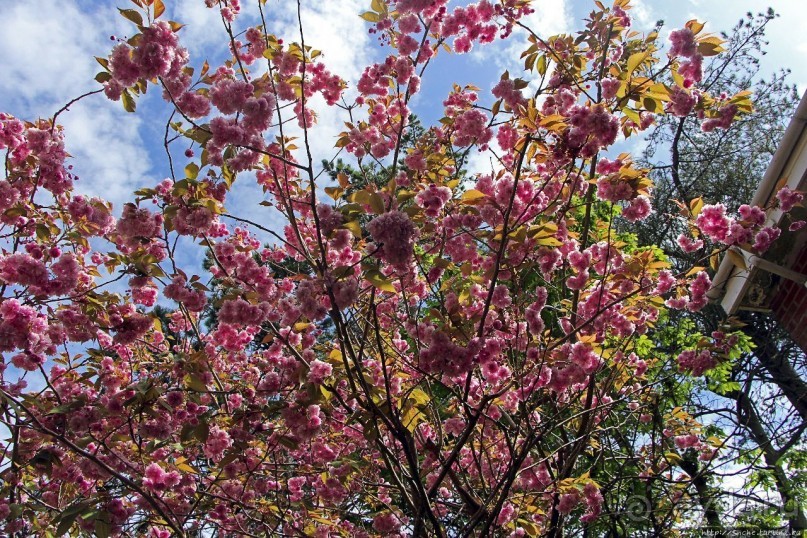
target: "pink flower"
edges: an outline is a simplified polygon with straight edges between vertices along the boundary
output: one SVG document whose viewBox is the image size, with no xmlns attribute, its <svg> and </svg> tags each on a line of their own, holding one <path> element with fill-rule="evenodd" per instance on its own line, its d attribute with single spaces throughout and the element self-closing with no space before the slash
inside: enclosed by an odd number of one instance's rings
<svg viewBox="0 0 807 538">
<path fill-rule="evenodd" d="M 622 216 L 631 222 L 635 222 L 644 219 L 652 213 L 652 208 L 649 199 L 645 196 L 638 196 L 630 201 L 630 204 L 622 211 Z"/>
<path fill-rule="evenodd" d="M 557 506 L 557 510 L 562 514 L 569 514 L 580 501 L 580 495 L 576 490 L 571 493 L 561 495 Z"/>
<path fill-rule="evenodd" d="M 600 82 L 602 90 L 602 95 L 604 99 L 611 99 L 615 97 L 621 85 L 620 79 L 606 78 Z"/>
<path fill-rule="evenodd" d="M 248 98 L 252 97 L 254 89 L 252 84 L 239 80 L 224 78 L 216 81 L 210 89 L 210 100 L 213 105 L 217 107 L 222 114 L 228 115 L 240 111 L 246 102 Z"/>
<path fill-rule="evenodd" d="M 678 86 L 675 86 L 672 91 L 670 96 L 670 100 L 667 106 L 667 111 L 678 117 L 685 117 L 692 111 L 697 101 L 696 97 L 689 91 Z"/>
<path fill-rule="evenodd" d="M 718 116 L 715 118 L 711 118 L 706 120 L 702 123 L 701 128 L 704 132 L 710 132 L 717 128 L 724 129 L 728 129 L 733 121 L 737 113 L 737 106 L 732 104 L 721 107 L 718 112 Z"/>
<path fill-rule="evenodd" d="M 681 56 L 689 58 L 697 54 L 697 45 L 694 33 L 688 28 L 682 28 L 671 32 L 669 37 L 671 44 L 670 56 Z"/>
<path fill-rule="evenodd" d="M 385 535 L 387 535 L 398 532 L 403 523 L 398 515 L 392 512 L 383 512 L 375 517 L 373 521 L 373 529 Z"/>
<path fill-rule="evenodd" d="M 317 360 L 315 360 L 310 363 L 310 368 L 308 378 L 309 381 L 315 384 L 321 384 L 325 379 L 331 375 L 332 371 L 332 367 L 330 364 Z"/>
<path fill-rule="evenodd" d="M 777 192 L 776 196 L 779 202 L 780 209 L 785 212 L 789 211 L 803 200 L 803 193 L 792 190 L 786 186 L 784 186 Z"/>
<path fill-rule="evenodd" d="M 706 236 L 715 241 L 724 241 L 728 236 L 732 220 L 725 215 L 725 206 L 721 204 L 705 205 L 702 209 L 696 220 L 697 226 Z"/>
<path fill-rule="evenodd" d="M 683 251 L 689 253 L 696 251 L 703 247 L 704 243 L 702 240 L 695 240 L 684 235 L 685 234 L 680 234 L 676 241 Z"/>
<path fill-rule="evenodd" d="M 233 442 L 229 434 L 217 426 L 210 429 L 207 441 L 204 443 L 203 451 L 206 457 L 215 460 L 219 460 L 222 458 L 225 451 L 232 446 Z"/>
<path fill-rule="evenodd" d="M 756 251 L 761 253 L 767 251 L 771 245 L 781 234 L 781 229 L 774 227 L 765 227 L 758 231 L 754 237 L 754 242 L 753 247 Z"/>
<path fill-rule="evenodd" d="M 426 216 L 437 217 L 445 203 L 451 198 L 451 190 L 447 187 L 439 187 L 434 184 L 429 184 L 427 188 L 419 192 L 415 198 L 416 203 L 425 209 Z"/>
<path fill-rule="evenodd" d="M 399 211 L 390 211 L 376 217 L 368 224 L 368 228 L 373 238 L 379 245 L 376 254 L 391 265 L 405 265 L 411 261 L 413 253 L 413 246 L 416 230 L 408 215 Z"/>
</svg>

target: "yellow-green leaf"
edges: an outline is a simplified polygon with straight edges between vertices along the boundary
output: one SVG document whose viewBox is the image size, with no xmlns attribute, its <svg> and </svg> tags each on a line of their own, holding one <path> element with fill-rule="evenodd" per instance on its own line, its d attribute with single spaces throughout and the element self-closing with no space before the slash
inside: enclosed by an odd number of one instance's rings
<svg viewBox="0 0 807 538">
<path fill-rule="evenodd" d="M 471 189 L 463 193 L 461 200 L 463 203 L 470 204 L 474 203 L 479 200 L 483 199 L 487 196 L 482 192 L 475 189 Z"/>
<path fill-rule="evenodd" d="M 382 291 L 393 293 L 396 291 L 391 281 L 382 275 L 379 271 L 375 270 L 371 270 L 366 273 L 365 278 L 374 286 Z"/>
<path fill-rule="evenodd" d="M 727 255 L 728 257 L 734 265 L 743 270 L 747 271 L 748 269 L 745 259 L 741 254 L 733 250 L 727 250 Z"/>
<path fill-rule="evenodd" d="M 704 203 L 702 197 L 698 197 L 690 201 L 690 210 L 692 217 L 697 217 L 700 213 L 703 207 L 704 207 Z"/>
<path fill-rule="evenodd" d="M 187 178 L 192 179 L 192 180 L 197 178 L 199 171 L 199 166 L 195 163 L 189 163 L 184 169 L 185 174 Z"/>
<path fill-rule="evenodd" d="M 344 192 L 343 188 L 335 187 L 326 187 L 324 190 L 326 194 L 330 197 L 335 200 L 339 200 Z"/>
<path fill-rule="evenodd" d="M 378 193 L 373 193 L 369 198 L 368 203 L 373 211 L 377 214 L 383 214 L 386 210 L 383 199 Z"/>
<path fill-rule="evenodd" d="M 685 27 L 691 30 L 694 34 L 698 34 L 704 28 L 704 24 L 694 19 L 692 19 L 685 24 Z"/>
<path fill-rule="evenodd" d="M 125 9 L 117 8 L 123 17 L 139 26 L 143 26 L 143 21 L 142 17 L 140 13 L 134 10 L 130 9 Z"/>
<path fill-rule="evenodd" d="M 136 107 L 136 102 L 131 94 L 128 90 L 124 90 L 121 95 L 122 105 L 123 103 L 124 110 L 131 113 L 135 111 Z"/>
<path fill-rule="evenodd" d="M 626 67 L 627 73 L 629 74 L 633 73 L 648 56 L 649 52 L 646 51 L 642 52 L 638 52 L 631 55 L 628 59 Z"/>
<path fill-rule="evenodd" d="M 346 222 L 343 226 L 351 232 L 354 237 L 358 238 L 362 238 L 362 231 L 359 222 L 354 220 L 352 221 Z"/>
</svg>

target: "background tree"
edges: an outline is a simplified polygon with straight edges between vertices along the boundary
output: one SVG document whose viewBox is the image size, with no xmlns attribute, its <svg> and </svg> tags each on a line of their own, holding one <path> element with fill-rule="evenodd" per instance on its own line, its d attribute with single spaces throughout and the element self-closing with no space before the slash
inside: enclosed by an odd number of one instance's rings
<svg viewBox="0 0 807 538">
<path fill-rule="evenodd" d="M 791 529 L 805 530 L 804 499 L 803 433 L 807 417 L 802 411 L 805 395 L 805 355 L 767 314 L 746 313 L 728 325 L 721 307 L 714 305 L 694 314 L 682 312 L 670 313 L 671 334 L 679 334 L 682 326 L 706 335 L 739 326 L 746 335 L 745 352 L 725 365 L 720 373 L 708 372 L 676 401 L 715 426 L 714 431 L 727 441 L 723 465 L 681 465 L 683 470 L 709 484 L 702 508 L 710 524 L 717 524 L 714 512 L 720 512 L 722 518 L 738 516 L 741 523 L 773 529 L 786 520 Z M 655 185 L 653 214 L 634 229 L 640 244 L 661 245 L 673 265 L 680 271 L 705 255 L 705 249 L 685 250 L 676 238 L 688 230 L 679 216 L 683 207 L 689 208 L 706 203 L 721 203 L 734 212 L 751 201 L 799 100 L 795 86 L 788 84 L 786 69 L 766 79 L 760 78 L 759 57 L 764 54 L 766 26 L 776 15 L 772 10 L 754 17 L 750 13 L 725 35 L 727 52 L 704 65 L 704 86 L 714 93 L 734 94 L 747 88 L 755 94 L 754 112 L 743 116 L 726 129 L 705 131 L 693 118 L 662 117 L 651 134 L 641 163 L 651 168 Z M 724 487 L 727 477 L 743 475 L 746 483 L 739 491 Z M 726 513 L 726 508 L 745 502 L 743 513 Z M 679 343 L 672 341 L 669 351 L 674 353 Z M 793 465 L 783 464 L 791 458 Z"/>
</svg>

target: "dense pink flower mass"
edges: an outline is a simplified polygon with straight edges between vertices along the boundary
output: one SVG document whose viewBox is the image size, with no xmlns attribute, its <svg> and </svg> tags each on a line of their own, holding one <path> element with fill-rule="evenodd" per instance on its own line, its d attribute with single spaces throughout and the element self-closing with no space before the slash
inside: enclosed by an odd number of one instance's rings
<svg viewBox="0 0 807 538">
<path fill-rule="evenodd" d="M 368 224 L 368 230 L 377 244 L 376 254 L 392 265 L 399 265 L 408 263 L 412 258 L 413 250 L 413 243 L 415 236 L 415 228 L 412 222 L 405 213 L 398 211 L 390 211 L 375 218 Z"/>
<path fill-rule="evenodd" d="M 165 179 L 142 187 L 121 207 L 76 192 L 64 132 L 52 119 L 27 122 L 0 113 L 0 146 L 7 166 L 0 182 L 0 421 L 10 433 L 0 447 L 0 535 L 197 536 L 533 536 L 606 532 L 603 512 L 623 505 L 607 452 L 628 442 L 632 452 L 619 461 L 631 481 L 671 488 L 654 509 L 681 512 L 693 479 L 676 470 L 675 451 L 695 450 L 703 463 L 718 456 L 692 416 L 667 408 L 659 379 L 705 375 L 738 347 L 738 336 L 715 331 L 691 349 L 657 350 L 653 341 L 670 308 L 694 312 L 706 307 L 711 280 L 705 270 L 674 272 L 661 249 L 638 244 L 629 227 L 652 214 L 653 182 L 628 154 L 606 155 L 617 139 L 651 127 L 657 114 L 701 118 L 704 131 L 725 127 L 751 107 L 744 95 L 713 97 L 701 87 L 703 39 L 694 23 L 670 33 L 670 63 L 659 60 L 657 36 L 632 33 L 628 1 L 598 8 L 577 36 L 527 37 L 524 72 L 502 74 L 490 90 L 456 85 L 438 104 L 436 124 L 419 127 L 411 114 L 418 94 L 446 48 L 461 54 L 513 36 L 534 8 L 528 0 L 373 0 L 362 16 L 385 51 L 350 82 L 329 70 L 328 53 L 270 34 L 276 14 L 262 5 L 254 19 L 240 0 L 205 0 L 221 21 L 230 57 L 217 66 L 190 56 L 180 24 L 162 19 L 163 2 L 138 0 L 122 11 L 132 35 L 114 42 L 97 78 L 106 96 L 133 112 L 138 99 L 153 87 L 175 114 L 159 130 Z M 763 252 L 780 236 L 764 207 L 741 206 L 736 213 L 696 198 L 674 224 L 685 253 L 738 247 Z M 329 131 L 316 125 L 319 117 L 340 119 L 333 153 L 317 155 Z M 802 194 L 785 188 L 777 193 L 778 208 L 787 213 L 802 201 Z M 493 165 L 482 175 L 468 170 L 479 157 Z M 636 430 L 629 442 L 614 435 L 628 427 Z M 657 80 L 651 91 L 635 80 Z M 632 51 L 648 51 L 637 66 Z"/>
</svg>

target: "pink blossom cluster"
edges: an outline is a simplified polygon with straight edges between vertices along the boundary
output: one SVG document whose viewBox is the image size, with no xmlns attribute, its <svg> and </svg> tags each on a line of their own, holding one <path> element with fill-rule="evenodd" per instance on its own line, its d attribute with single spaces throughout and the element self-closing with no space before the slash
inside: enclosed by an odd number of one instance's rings
<svg viewBox="0 0 807 538">
<path fill-rule="evenodd" d="M 766 217 L 764 212 L 761 208 L 744 205 L 739 208 L 740 220 L 729 217 L 723 204 L 704 205 L 695 222 L 698 228 L 704 235 L 713 241 L 729 245 L 735 245 L 752 244 L 752 248 L 758 252 L 765 252 L 779 236 L 781 231 L 778 227 L 764 226 Z"/>
<path fill-rule="evenodd" d="M 669 55 L 674 58 L 679 57 L 687 58 L 687 61 L 681 64 L 678 70 L 679 74 L 684 78 L 684 85 L 688 88 L 693 84 L 701 81 L 703 75 L 702 70 L 703 55 L 699 53 L 695 35 L 691 29 L 687 28 L 671 31 L 669 38 L 671 43 L 671 49 Z"/>
<path fill-rule="evenodd" d="M 116 333 L 113 339 L 113 343 L 125 346 L 132 344 L 138 339 L 144 336 L 153 326 L 153 321 L 151 317 L 136 311 L 132 305 L 126 305 L 112 312 L 110 319 L 111 326 Z"/>
<path fill-rule="evenodd" d="M 738 112 L 737 106 L 732 104 L 728 104 L 721 107 L 718 111 L 716 117 L 707 119 L 702 123 L 701 127 L 704 132 L 710 132 L 717 128 L 725 130 L 729 128 Z"/>
<path fill-rule="evenodd" d="M 680 246 L 683 251 L 687 253 L 692 253 L 704 247 L 704 241 L 699 239 L 693 239 L 681 233 L 676 240 L 677 244 Z"/>
<path fill-rule="evenodd" d="M 465 348 L 454 343 L 449 335 L 441 331 L 436 331 L 431 334 L 428 347 L 422 349 L 419 356 L 419 365 L 424 371 L 432 373 L 444 373 L 449 376 L 461 375 L 469 371 L 472 366 L 473 355 Z"/>
<path fill-rule="evenodd" d="M 216 222 L 216 215 L 207 207 L 198 206 L 200 207 L 183 207 L 179 208 L 172 222 L 173 228 L 178 234 L 199 237 L 207 234 Z"/>
<path fill-rule="evenodd" d="M 344 220 L 343 215 L 332 206 L 327 204 L 320 203 L 317 206 L 316 210 L 319 226 L 324 237 L 328 237 L 332 235 L 335 230 L 341 226 Z"/>
<path fill-rule="evenodd" d="M 82 270 L 75 255 L 71 253 L 65 253 L 55 259 L 51 258 L 51 264 L 48 268 L 42 260 L 37 248 L 30 248 L 31 251 L 39 255 L 35 257 L 28 254 L 17 253 L 0 258 L 0 281 L 10 284 L 16 284 L 30 288 L 30 292 L 36 295 L 62 295 L 75 289 L 81 280 L 86 280 L 83 275 Z M 53 278 L 49 273 L 53 272 Z M 57 248 L 55 254 L 59 253 Z"/>
<path fill-rule="evenodd" d="M 348 143 L 345 148 L 358 157 L 362 157 L 369 152 L 375 159 L 382 159 L 395 149 L 399 139 L 399 135 L 408 122 L 410 113 L 404 98 L 400 96 L 390 96 L 382 100 L 369 99 L 365 102 L 369 105 L 368 123 L 362 122 L 357 126 L 352 126 L 348 134 Z"/>
<path fill-rule="evenodd" d="M 689 372 L 694 376 L 701 376 L 707 371 L 712 369 L 718 364 L 711 350 L 705 349 L 700 351 L 688 350 L 683 352 L 678 355 L 677 360 L 680 370 Z"/>
<path fill-rule="evenodd" d="M 156 303 L 158 295 L 158 289 L 152 280 L 149 277 L 137 276 L 129 279 L 129 284 L 131 291 L 132 299 L 134 303 L 149 307 L 154 305 Z"/>
<path fill-rule="evenodd" d="M 450 189 L 446 187 L 433 184 L 429 184 L 426 188 L 422 190 L 416 195 L 415 199 L 418 205 L 424 209 L 426 215 L 433 218 L 437 217 L 443 207 L 451 197 L 452 193 Z"/>
<path fill-rule="evenodd" d="M 678 117 L 684 117 L 688 116 L 695 106 L 698 100 L 699 95 L 696 91 L 674 86 L 670 94 L 670 100 L 667 104 L 666 110 L 674 115 Z"/>
<path fill-rule="evenodd" d="M 45 356 L 55 352 L 55 346 L 51 336 L 56 337 L 59 333 L 52 333 L 52 329 L 48 326 L 47 319 L 33 308 L 22 304 L 17 299 L 6 299 L 0 303 L 0 351 L 9 352 L 19 350 L 20 352 L 12 357 L 12 360 L 17 367 L 27 370 L 35 370 L 45 362 Z M 55 343 L 61 343 L 57 339 Z"/>
<path fill-rule="evenodd" d="M 438 27 L 444 37 L 456 36 L 453 42 L 453 50 L 458 53 L 466 53 L 470 51 L 475 40 L 482 44 L 493 42 L 497 35 L 498 25 L 491 21 L 497 13 L 495 7 L 487 0 L 482 0 L 481 2 L 464 7 L 458 6 L 449 14 L 439 18 Z"/>
<path fill-rule="evenodd" d="M 296 296 L 301 313 L 307 318 L 312 321 L 318 321 L 324 319 L 327 314 L 328 309 L 324 300 L 325 296 L 323 286 L 318 280 L 311 279 L 302 281 L 297 285 Z"/>
<path fill-rule="evenodd" d="M 589 482 L 584 486 L 583 493 L 584 499 L 587 509 L 581 518 L 581 522 L 588 523 L 595 521 L 601 515 L 604 499 L 598 486 L 593 482 Z"/>
<path fill-rule="evenodd" d="M 373 219 L 368 225 L 368 230 L 376 243 L 375 255 L 392 265 L 406 265 L 411 261 L 416 230 L 408 215 L 400 211 L 393 210 L 382 214 Z"/>
<path fill-rule="evenodd" d="M 163 217 L 161 214 L 153 214 L 148 209 L 140 208 L 130 203 L 124 206 L 121 218 L 117 222 L 116 232 L 121 238 L 123 244 L 129 247 L 134 248 L 142 244 L 147 244 L 153 239 L 158 237 L 162 231 Z"/>
<path fill-rule="evenodd" d="M 793 207 L 801 203 L 803 199 L 803 193 L 792 190 L 786 186 L 784 186 L 777 192 L 776 197 L 779 203 L 779 206 L 782 211 L 787 212 L 791 211 Z"/>
<path fill-rule="evenodd" d="M 252 326 L 259 326 L 266 318 L 269 307 L 268 303 L 263 303 L 254 305 L 240 298 L 233 300 L 228 300 L 223 302 L 218 313 L 218 318 L 220 322 L 241 327 Z"/>
<path fill-rule="evenodd" d="M 115 220 L 111 213 L 109 204 L 96 197 L 90 198 L 80 195 L 76 195 L 71 198 L 67 208 L 73 220 L 83 226 L 87 231 L 89 235 L 104 235 L 110 231 L 115 226 Z M 2 189 L 2 182 L 0 182 L 0 192 Z M 2 208 L 2 201 L 0 201 L 0 208 Z"/>
<path fill-rule="evenodd" d="M 7 177 L 0 181 L 0 207 L 10 207 L 18 200 L 30 197 L 37 186 L 42 186 L 56 197 L 72 189 L 74 177 L 64 165 L 67 154 L 65 150 L 62 128 L 52 128 L 47 121 L 41 120 L 34 124 L 28 125 L 6 114 L 0 114 L 0 149 L 7 149 Z"/>
<path fill-rule="evenodd" d="M 315 360 L 310 363 L 309 368 L 308 380 L 315 384 L 322 384 L 332 373 L 333 369 L 331 365 L 325 362 L 319 360 Z"/>
<path fill-rule="evenodd" d="M 516 81 L 508 78 L 502 78 L 493 88 L 491 91 L 495 97 L 502 100 L 511 110 L 515 111 L 519 109 L 519 107 L 526 106 L 527 102 L 520 90 L 516 86 Z"/>
<path fill-rule="evenodd" d="M 383 63 L 377 63 L 365 68 L 357 84 L 357 88 L 362 96 L 368 97 L 373 96 L 384 97 L 388 95 L 394 83 L 400 86 L 411 85 L 415 72 L 415 64 L 405 51 L 399 56 L 389 55 Z M 417 85 L 409 90 L 410 95 L 417 92 Z"/>
<path fill-rule="evenodd" d="M 151 491 L 162 492 L 174 487 L 180 483 L 181 477 L 180 473 L 175 470 L 167 472 L 157 463 L 151 463 L 146 468 L 144 473 L 143 486 Z"/>
<path fill-rule="evenodd" d="M 203 450 L 205 456 L 215 461 L 220 460 L 223 456 L 225 451 L 233 445 L 233 441 L 228 432 L 216 426 L 209 431 L 208 437 L 204 445 Z"/>
<path fill-rule="evenodd" d="M 583 157 L 591 157 L 601 149 L 608 147 L 615 142 L 619 129 L 619 123 L 617 118 L 609 112 L 605 106 L 598 104 L 591 106 L 575 106 L 570 111 L 569 122 L 571 126 L 566 135 L 566 141 L 570 149 L 577 152 Z"/>
<path fill-rule="evenodd" d="M 187 282 L 185 276 L 178 275 L 172 279 L 171 283 L 164 288 L 163 292 L 164 296 L 181 304 L 191 312 L 199 312 L 203 310 L 207 301 L 203 289 L 191 289 L 187 287 Z"/>
<path fill-rule="evenodd" d="M 709 300 L 706 294 L 711 287 L 711 280 L 705 271 L 699 271 L 696 276 L 691 282 L 689 290 L 689 297 L 685 296 L 680 296 L 668 299 L 665 303 L 668 307 L 676 309 L 686 309 L 693 312 L 698 311 L 707 305 Z"/>
<path fill-rule="evenodd" d="M 251 65 L 257 60 L 263 57 L 263 54 L 266 49 L 266 41 L 260 27 L 251 27 L 243 34 L 246 40 L 246 44 L 237 39 L 232 43 L 231 47 L 233 54 L 237 56 L 244 65 Z"/>
<path fill-rule="evenodd" d="M 343 310 L 353 304 L 358 297 L 360 289 L 359 282 L 356 278 L 349 277 L 335 282 L 331 287 L 336 306 L 338 309 Z"/>
<path fill-rule="evenodd" d="M 166 100 L 175 102 L 186 115 L 196 118 L 206 116 L 209 112 L 209 101 L 201 94 L 190 91 L 191 80 L 189 75 L 183 69 L 189 60 L 187 50 L 180 46 L 177 35 L 166 21 L 156 21 L 142 31 L 137 46 L 133 47 L 126 43 L 120 43 L 113 50 L 108 63 L 111 79 L 104 83 L 106 95 L 113 100 L 119 100 L 123 91 L 133 86 L 141 79 L 148 80 L 160 79 L 164 85 Z"/>
<path fill-rule="evenodd" d="M 618 79 L 610 78 L 606 78 L 599 82 L 602 90 L 602 97 L 607 100 L 612 99 L 617 96 L 616 95 L 623 82 Z"/>
<path fill-rule="evenodd" d="M 377 515 L 373 520 L 373 528 L 379 532 L 386 536 L 390 536 L 398 532 L 406 521 L 406 519 L 393 512 L 385 512 Z"/>
<path fill-rule="evenodd" d="M 314 437 L 321 427 L 323 422 L 320 405 L 312 404 L 305 407 L 295 405 L 291 405 L 283 410 L 282 414 L 286 424 L 291 434 L 302 440 L 308 440 Z"/>
<path fill-rule="evenodd" d="M 493 132 L 489 125 L 489 120 L 483 111 L 473 107 L 478 98 L 476 92 L 466 91 L 455 91 L 444 101 L 446 117 L 453 120 L 452 143 L 458 146 L 469 146 L 476 143 L 483 150 L 492 138 Z"/>
</svg>

